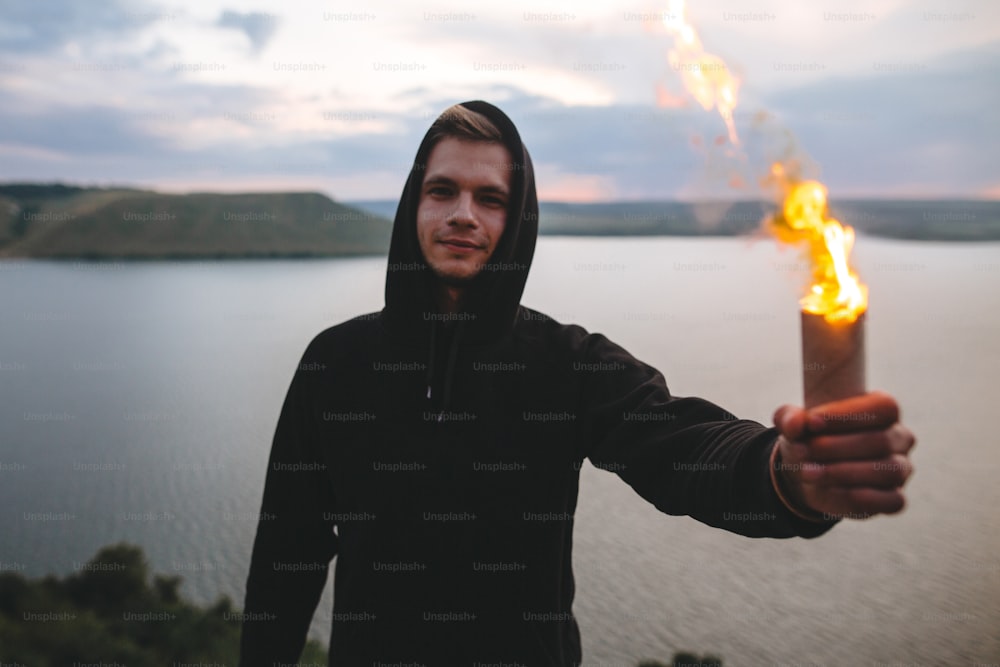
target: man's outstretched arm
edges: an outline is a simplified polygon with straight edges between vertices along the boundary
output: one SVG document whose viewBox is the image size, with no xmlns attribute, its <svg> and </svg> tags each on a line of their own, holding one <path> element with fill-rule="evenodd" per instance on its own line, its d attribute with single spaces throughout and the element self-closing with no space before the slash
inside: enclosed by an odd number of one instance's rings
<svg viewBox="0 0 1000 667">
<path fill-rule="evenodd" d="M 266 666 L 297 663 L 304 645 L 310 623 L 327 578 L 327 568 L 338 547 L 332 519 L 335 499 L 326 466 L 313 441 L 313 420 L 307 371 L 297 370 L 285 399 L 274 437 L 267 471 L 262 504 L 247 582 L 239 667 Z"/>
<path fill-rule="evenodd" d="M 582 340 L 587 362 L 603 362 L 621 370 L 593 374 L 585 380 L 583 394 L 587 455 L 596 466 L 615 471 L 641 495 L 666 514 L 689 515 L 712 526 L 755 537 L 814 537 L 824 533 L 838 521 L 839 514 L 826 514 L 800 495 L 798 478 L 772 478 L 773 458 L 782 431 L 747 420 L 740 420 L 718 406 L 700 398 L 671 396 L 662 375 L 598 333 Z M 798 454 L 798 450 L 789 451 L 789 458 Z M 799 435 L 789 432 L 790 442 Z M 800 460 L 788 458 L 785 463 Z"/>
</svg>

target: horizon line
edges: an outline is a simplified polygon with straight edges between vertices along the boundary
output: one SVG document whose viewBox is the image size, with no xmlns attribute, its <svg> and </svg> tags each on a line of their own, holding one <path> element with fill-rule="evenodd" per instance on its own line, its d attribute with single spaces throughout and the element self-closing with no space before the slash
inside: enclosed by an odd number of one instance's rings
<svg viewBox="0 0 1000 667">
<path fill-rule="evenodd" d="M 338 203 L 349 204 L 364 202 L 399 202 L 398 196 L 366 197 L 347 199 L 341 198 L 328 191 L 314 188 L 294 189 L 219 189 L 213 190 L 181 189 L 158 189 L 154 186 L 122 183 L 100 184 L 55 180 L 50 181 L 0 180 L 0 187 L 23 186 L 51 187 L 56 186 L 85 189 L 116 190 L 132 190 L 157 194 L 180 195 L 203 195 L 207 194 L 236 195 L 320 194 Z M 709 198 L 671 197 L 660 198 L 642 197 L 579 200 L 558 198 L 539 198 L 539 204 L 600 205 L 615 204 L 658 204 L 662 203 L 701 204 L 774 203 L 773 199 L 758 197 L 741 197 L 728 195 Z M 920 194 L 905 195 L 901 194 L 873 195 L 869 194 L 852 194 L 830 195 L 830 201 L 951 201 L 1000 202 L 1000 193 L 996 196 L 953 193 L 936 195 Z"/>
</svg>

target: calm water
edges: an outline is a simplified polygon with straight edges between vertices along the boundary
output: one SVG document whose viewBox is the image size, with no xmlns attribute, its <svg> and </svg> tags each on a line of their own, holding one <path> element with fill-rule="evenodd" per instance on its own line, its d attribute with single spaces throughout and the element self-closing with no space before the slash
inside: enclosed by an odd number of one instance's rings
<svg viewBox="0 0 1000 667">
<path fill-rule="evenodd" d="M 613 474 L 584 467 L 575 538 L 576 604 L 587 664 L 634 666 L 640 658 L 667 659 L 676 649 L 720 655 L 727 666 L 773 664 L 967 664 L 1000 661 L 1000 444 L 995 428 L 1000 370 L 1000 246 L 905 243 L 863 238 L 856 252 L 860 273 L 872 289 L 868 336 L 870 385 L 894 392 L 919 440 L 907 511 L 901 516 L 846 523 L 819 540 L 750 540 L 656 511 Z M 281 402 L 304 346 L 318 330 L 381 306 L 385 260 L 353 260 L 122 264 L 0 263 L 0 567 L 35 575 L 72 572 L 105 544 L 124 539 L 143 545 L 155 570 L 185 576 L 185 593 L 203 603 L 225 593 L 241 604 L 268 452 Z M 674 394 L 708 397 L 740 416 L 767 422 L 775 407 L 800 396 L 796 293 L 804 274 L 793 253 L 739 239 L 572 239 L 542 238 L 523 303 L 610 337 L 664 373 Z M 326 642 L 332 598 L 329 585 L 315 617 L 312 634 Z"/>
</svg>

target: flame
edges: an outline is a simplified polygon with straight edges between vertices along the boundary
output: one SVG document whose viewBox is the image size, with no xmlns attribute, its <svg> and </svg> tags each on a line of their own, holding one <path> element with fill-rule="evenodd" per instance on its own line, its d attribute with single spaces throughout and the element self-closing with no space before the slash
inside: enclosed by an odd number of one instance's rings
<svg viewBox="0 0 1000 667">
<path fill-rule="evenodd" d="M 733 119 L 733 112 L 737 103 L 739 80 L 731 74 L 724 61 L 718 56 L 705 52 L 696 30 L 687 20 L 684 0 L 668 0 L 668 9 L 663 16 L 663 23 L 669 33 L 674 36 L 674 47 L 668 52 L 668 59 L 673 69 L 680 72 L 684 88 L 692 94 L 706 111 L 716 108 L 726 124 L 730 142 L 736 146 L 739 142 Z"/>
<path fill-rule="evenodd" d="M 813 283 L 800 303 L 804 311 L 822 316 L 829 323 L 848 323 L 854 321 L 867 310 L 868 291 L 848 262 L 854 239 L 854 230 L 829 216 L 826 187 L 816 181 L 800 179 L 779 162 L 771 167 L 772 179 L 779 184 L 784 199 L 779 210 L 766 221 L 773 234 L 782 242 L 805 245 L 813 270 Z M 740 144 L 733 120 L 740 82 L 730 71 L 722 59 L 705 51 L 697 32 L 686 18 L 685 0 L 667 0 L 668 9 L 663 16 L 663 24 L 674 39 L 674 46 L 667 55 L 671 66 L 680 73 L 685 88 L 707 112 L 715 108 L 726 123 L 730 142 L 734 145 Z M 661 106 L 673 106 L 677 99 L 660 89 L 659 100 Z M 735 187 L 742 185 L 737 174 L 730 182 Z M 720 136 L 718 143 L 726 141 Z"/>
<path fill-rule="evenodd" d="M 780 209 L 768 219 L 768 227 L 780 242 L 803 245 L 812 265 L 813 281 L 807 293 L 800 301 L 803 311 L 823 316 L 826 321 L 832 323 L 847 323 L 855 321 L 867 309 L 868 291 L 848 262 L 854 239 L 854 229 L 829 216 L 826 187 L 817 181 L 799 179 L 791 175 L 783 164 L 775 163 L 771 169 L 772 176 L 783 192 L 783 202 Z"/>
</svg>

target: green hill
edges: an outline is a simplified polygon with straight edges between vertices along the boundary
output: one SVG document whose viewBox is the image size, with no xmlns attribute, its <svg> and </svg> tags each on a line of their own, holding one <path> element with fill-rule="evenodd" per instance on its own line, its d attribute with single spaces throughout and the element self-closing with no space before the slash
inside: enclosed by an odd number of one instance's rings
<svg viewBox="0 0 1000 667">
<path fill-rule="evenodd" d="M 540 233 L 558 235 L 603 235 L 728 236 L 753 233 L 758 228 L 767 210 L 760 202 L 728 202 L 720 201 L 695 203 L 666 201 L 662 202 L 618 202 L 583 204 L 556 202 L 540 202 L 539 223 Z"/>
<path fill-rule="evenodd" d="M 291 257 L 308 257 L 387 254 L 392 223 L 381 217 L 346 206 L 317 193 L 265 193 L 231 194 L 198 193 L 178 195 L 126 189 L 75 188 L 70 186 L 0 185 L 0 257 L 116 259 Z"/>
<path fill-rule="evenodd" d="M 365 201 L 346 206 L 319 193 L 167 194 L 128 188 L 92 188 L 52 184 L 0 184 L 0 258 L 120 259 L 314 257 L 387 254 L 396 204 L 394 200 Z M 586 204 L 541 202 L 538 226 L 541 234 L 615 236 L 726 236 L 755 233 L 772 206 L 759 202 L 615 202 Z M 833 213 L 862 234 L 903 239 L 949 241 L 1000 241 L 1000 202 L 983 200 L 919 201 L 846 200 L 832 203 Z"/>
</svg>

